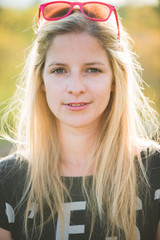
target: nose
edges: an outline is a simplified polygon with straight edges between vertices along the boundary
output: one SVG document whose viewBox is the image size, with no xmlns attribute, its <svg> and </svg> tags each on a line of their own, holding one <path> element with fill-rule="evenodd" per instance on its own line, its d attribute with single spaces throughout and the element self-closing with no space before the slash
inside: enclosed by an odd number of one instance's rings
<svg viewBox="0 0 160 240">
<path fill-rule="evenodd" d="M 68 83 L 67 90 L 69 94 L 73 94 L 73 95 L 77 96 L 81 94 L 85 93 L 86 89 L 86 87 L 83 77 L 82 78 L 81 74 L 77 73 L 73 74 L 70 77 L 70 79 L 68 79 Z"/>
</svg>

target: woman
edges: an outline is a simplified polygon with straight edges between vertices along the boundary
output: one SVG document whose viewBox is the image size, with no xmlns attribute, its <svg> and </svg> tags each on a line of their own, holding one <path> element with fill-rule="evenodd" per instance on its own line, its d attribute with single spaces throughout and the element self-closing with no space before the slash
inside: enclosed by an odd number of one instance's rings
<svg viewBox="0 0 160 240">
<path fill-rule="evenodd" d="M 39 22 L 38 34 L 26 64 L 23 80 L 23 94 L 21 102 L 20 115 L 16 131 L 17 150 L 16 154 L 7 157 L 1 162 L 0 203 L 0 240 L 21 239 L 53 239 L 57 240 L 80 239 L 110 239 L 143 240 L 160 239 L 158 231 L 159 213 L 160 171 L 160 159 L 159 146 L 155 139 L 158 134 L 158 123 L 155 112 L 149 105 L 141 90 L 141 79 L 139 75 L 140 66 L 136 61 L 132 52 L 128 35 L 121 26 L 119 31 L 119 23 L 116 10 L 113 6 L 102 3 L 89 3 L 84 5 L 78 2 L 72 3 L 52 2 L 40 6 L 39 19 L 42 11 L 44 20 Z M 111 12 L 115 12 L 116 25 L 109 19 Z"/>
</svg>

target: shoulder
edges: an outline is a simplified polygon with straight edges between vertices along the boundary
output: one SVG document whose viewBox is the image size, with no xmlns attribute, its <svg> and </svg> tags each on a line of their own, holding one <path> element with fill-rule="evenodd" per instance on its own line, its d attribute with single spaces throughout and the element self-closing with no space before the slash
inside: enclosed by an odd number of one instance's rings
<svg viewBox="0 0 160 240">
<path fill-rule="evenodd" d="M 0 184 L 4 184 L 4 182 L 10 182 L 12 185 L 13 181 L 15 185 L 16 180 L 20 179 L 19 178 L 23 179 L 26 174 L 27 170 L 29 165 L 27 160 L 23 159 L 16 153 L 13 154 L 5 157 L 0 160 Z"/>
<path fill-rule="evenodd" d="M 158 149 L 150 151 L 148 150 L 146 154 L 142 153 L 142 160 L 146 170 L 149 180 L 150 184 L 153 189 L 159 189 L 160 187 L 160 150 Z"/>
<path fill-rule="evenodd" d="M 13 155 L 9 155 L 0 159 L 0 172 L 4 172 L 14 169 L 14 170 L 18 168 L 19 169 L 29 168 L 28 167 L 29 165 L 27 159 L 26 161 L 23 157 L 16 153 L 11 154 Z"/>
<path fill-rule="evenodd" d="M 148 170 L 160 168 L 160 149 L 154 149 L 156 150 L 152 149 L 153 150 L 146 149 L 148 150 L 144 153 L 143 151 L 141 154 L 142 160 L 144 165 Z"/>
<path fill-rule="evenodd" d="M 16 157 L 17 159 L 16 154 L 17 153 L 13 153 L 15 154 L 9 155 L 0 159 L 0 171 L 1 173 L 9 170 L 10 169 L 11 169 L 15 166 L 16 162 Z"/>
</svg>

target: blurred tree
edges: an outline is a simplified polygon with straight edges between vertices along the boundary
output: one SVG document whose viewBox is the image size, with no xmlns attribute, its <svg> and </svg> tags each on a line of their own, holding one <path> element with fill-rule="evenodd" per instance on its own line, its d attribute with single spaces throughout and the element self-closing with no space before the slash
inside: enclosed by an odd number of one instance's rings
<svg viewBox="0 0 160 240">
<path fill-rule="evenodd" d="M 156 9 L 157 9 L 159 14 L 160 14 L 160 0 L 158 0 L 158 3 Z"/>
</svg>

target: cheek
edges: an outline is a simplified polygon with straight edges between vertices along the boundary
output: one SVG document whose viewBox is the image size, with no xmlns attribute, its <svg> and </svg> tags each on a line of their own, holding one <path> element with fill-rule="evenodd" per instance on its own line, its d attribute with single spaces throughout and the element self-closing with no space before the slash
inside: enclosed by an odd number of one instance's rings
<svg viewBox="0 0 160 240">
<path fill-rule="evenodd" d="M 102 100 L 103 101 L 103 105 L 104 111 L 106 109 L 108 105 L 110 100 L 111 92 L 109 91 L 104 97 Z"/>
<path fill-rule="evenodd" d="M 97 107 L 97 111 L 102 114 L 104 112 L 108 105 L 110 100 L 111 95 L 111 91 L 112 91 L 110 86 L 108 86 L 105 88 L 106 87 L 101 88 L 101 91 L 98 91 L 97 96 L 97 100 L 98 98 L 96 109 Z"/>
<path fill-rule="evenodd" d="M 106 103 L 107 104 L 110 98 L 111 92 L 112 90 L 110 85 L 106 85 L 105 87 L 105 84 L 102 84 L 100 89 L 98 89 L 97 94 L 98 99 L 99 97 L 99 101 L 103 102 L 105 104 Z"/>
<path fill-rule="evenodd" d="M 55 89 L 53 87 L 45 86 L 46 100 L 49 107 L 52 112 L 54 113 L 55 109 L 57 104 L 56 103 L 58 99 L 58 97 L 59 93 L 58 95 L 56 90 L 55 92 Z"/>
</svg>

